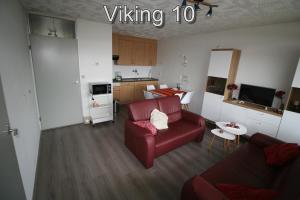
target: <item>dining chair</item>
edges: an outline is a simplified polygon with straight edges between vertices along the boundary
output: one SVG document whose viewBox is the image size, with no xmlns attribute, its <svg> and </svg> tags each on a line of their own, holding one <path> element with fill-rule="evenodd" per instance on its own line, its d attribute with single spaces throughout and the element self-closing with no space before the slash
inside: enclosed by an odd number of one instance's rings
<svg viewBox="0 0 300 200">
<path fill-rule="evenodd" d="M 183 95 L 183 93 L 177 93 L 174 95 L 179 96 L 180 100 L 182 99 Z"/>
<path fill-rule="evenodd" d="M 188 110 L 189 110 L 189 105 L 191 102 L 192 96 L 193 98 L 194 92 L 192 91 L 188 92 L 183 96 L 183 98 L 181 100 L 181 104 L 183 109 Z"/>
<path fill-rule="evenodd" d="M 147 99 L 154 99 L 155 97 L 151 92 L 147 91 L 143 91 L 144 93 L 144 98 Z"/>
<path fill-rule="evenodd" d="M 160 87 L 160 89 L 164 89 L 168 88 L 168 85 L 166 84 L 161 84 Z"/>
<path fill-rule="evenodd" d="M 147 85 L 147 91 L 155 90 L 155 86 L 153 85 Z"/>
</svg>

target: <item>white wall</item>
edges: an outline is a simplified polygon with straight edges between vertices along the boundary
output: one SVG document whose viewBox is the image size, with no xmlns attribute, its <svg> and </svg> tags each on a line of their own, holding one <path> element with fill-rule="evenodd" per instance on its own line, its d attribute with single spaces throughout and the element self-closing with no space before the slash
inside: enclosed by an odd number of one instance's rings
<svg viewBox="0 0 300 200">
<path fill-rule="evenodd" d="M 181 74 L 188 76 L 190 82 L 188 87 L 196 92 L 192 101 L 191 110 L 201 114 L 203 96 L 204 94 L 210 55 L 210 50 L 214 48 L 236 48 L 242 51 L 236 82 L 281 89 L 289 91 L 300 53 L 300 21 L 293 23 L 289 23 L 241 29 L 205 34 L 172 38 L 158 41 L 158 67 L 153 70 L 154 76 L 160 78 L 160 81 L 175 86 Z M 184 68 L 184 54 L 187 58 L 187 64 Z"/>
<path fill-rule="evenodd" d="M 98 81 L 102 82 L 112 82 L 112 26 L 107 24 L 106 24 L 79 19 L 76 22 L 76 34 L 78 42 L 79 65 L 81 80 L 81 89 L 83 112 L 83 117 L 89 117 L 88 101 L 90 97 L 89 92 L 88 86 L 88 82 Z"/>
<path fill-rule="evenodd" d="M 6 103 L 10 124 L 12 128 L 17 128 L 19 132 L 19 135 L 13 138 L 18 162 L 27 199 L 31 200 L 33 194 L 39 144 L 40 132 L 40 125 L 39 121 L 37 103 L 34 84 L 33 71 L 29 57 L 27 34 L 27 17 L 20 3 L 16 0 L 0 0 L 0 66 L 1 66 L 0 70 Z"/>
<path fill-rule="evenodd" d="M 127 66 L 117 65 L 113 65 L 113 76 L 115 79 L 115 72 L 121 72 L 122 78 L 132 78 L 149 77 L 151 75 L 152 69 L 154 67 L 148 66 Z M 136 69 L 137 69 L 138 73 L 138 74 L 132 71 Z"/>
</svg>

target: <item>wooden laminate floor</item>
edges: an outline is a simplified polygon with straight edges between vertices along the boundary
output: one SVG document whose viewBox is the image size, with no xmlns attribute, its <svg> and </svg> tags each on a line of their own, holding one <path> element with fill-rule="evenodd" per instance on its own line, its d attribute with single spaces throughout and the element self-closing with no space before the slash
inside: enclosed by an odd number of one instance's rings
<svg viewBox="0 0 300 200">
<path fill-rule="evenodd" d="M 76 125 L 42 132 L 38 164 L 37 178 L 35 188 L 34 200 L 164 200 L 179 200 L 181 189 L 185 181 L 191 177 L 202 172 L 226 156 L 229 152 L 224 151 L 222 140 L 217 139 L 211 152 L 206 151 L 211 135 L 207 132 L 202 143 L 192 142 L 177 149 L 156 159 L 153 167 L 147 170 L 143 166 L 124 145 L 124 122 L 127 117 L 127 112 L 124 107 L 116 116 L 115 123 L 110 122 L 97 125 L 94 127 L 90 125 Z"/>
</svg>

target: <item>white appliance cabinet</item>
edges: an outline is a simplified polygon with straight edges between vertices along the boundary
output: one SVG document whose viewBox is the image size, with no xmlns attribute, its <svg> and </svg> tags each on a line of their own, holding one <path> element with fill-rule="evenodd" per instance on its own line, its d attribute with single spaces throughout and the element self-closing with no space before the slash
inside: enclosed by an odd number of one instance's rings
<svg viewBox="0 0 300 200">
<path fill-rule="evenodd" d="M 91 119 L 92 124 L 94 124 L 107 121 L 113 121 L 113 105 L 112 94 L 102 94 L 100 95 L 93 95 L 94 101 L 96 104 L 96 106 L 93 105 L 93 100 L 90 101 L 89 109 L 90 113 Z"/>
</svg>

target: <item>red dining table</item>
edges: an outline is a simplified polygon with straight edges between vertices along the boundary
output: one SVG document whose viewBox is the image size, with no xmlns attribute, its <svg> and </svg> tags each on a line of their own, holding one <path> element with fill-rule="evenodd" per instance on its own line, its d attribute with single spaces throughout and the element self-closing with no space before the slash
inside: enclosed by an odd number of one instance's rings
<svg viewBox="0 0 300 200">
<path fill-rule="evenodd" d="M 150 92 L 155 95 L 163 96 L 167 97 L 165 96 L 173 96 L 177 94 L 185 94 L 186 92 L 187 91 L 180 90 L 173 88 L 165 88 L 163 89 L 157 89 L 149 91 Z"/>
</svg>

